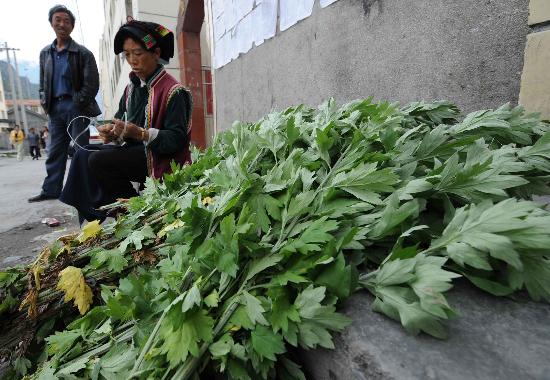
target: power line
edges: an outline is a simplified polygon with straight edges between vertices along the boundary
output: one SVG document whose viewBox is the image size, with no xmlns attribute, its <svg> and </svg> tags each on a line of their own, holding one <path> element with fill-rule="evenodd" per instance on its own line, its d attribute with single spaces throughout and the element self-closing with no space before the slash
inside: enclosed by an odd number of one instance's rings
<svg viewBox="0 0 550 380">
<path fill-rule="evenodd" d="M 82 27 L 82 20 L 79 12 L 78 1 L 79 0 L 75 0 L 75 2 L 77 13 L 78 18 L 79 22 L 79 26 L 81 35 L 81 43 L 84 45 L 86 45 L 84 39 L 84 37 Z"/>
</svg>

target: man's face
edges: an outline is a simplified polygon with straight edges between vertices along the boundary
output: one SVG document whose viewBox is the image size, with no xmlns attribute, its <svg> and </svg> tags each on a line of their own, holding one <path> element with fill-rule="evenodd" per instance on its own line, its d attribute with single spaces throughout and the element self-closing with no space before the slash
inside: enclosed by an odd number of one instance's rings
<svg viewBox="0 0 550 380">
<path fill-rule="evenodd" d="M 73 29 L 73 25 L 72 24 L 71 19 L 67 13 L 63 12 L 57 12 L 53 14 L 52 19 L 51 25 L 57 37 L 63 39 L 68 39 Z"/>
<path fill-rule="evenodd" d="M 146 80 L 155 70 L 157 66 L 160 55 L 160 49 L 156 48 L 154 52 L 150 52 L 142 48 L 141 45 L 136 42 L 131 38 L 127 38 L 123 44 L 123 52 L 126 59 L 132 70 L 137 76 L 143 80 Z"/>
</svg>

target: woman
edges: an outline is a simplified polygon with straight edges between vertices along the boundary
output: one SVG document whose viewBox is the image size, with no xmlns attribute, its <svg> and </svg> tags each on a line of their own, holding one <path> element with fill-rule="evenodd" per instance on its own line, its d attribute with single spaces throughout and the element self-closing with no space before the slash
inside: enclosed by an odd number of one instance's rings
<svg viewBox="0 0 550 380">
<path fill-rule="evenodd" d="M 174 43 L 174 34 L 159 24 L 148 22 L 142 22 L 130 19 L 126 24 L 122 25 L 115 36 L 114 45 L 115 54 L 123 53 L 126 60 L 131 67 L 130 82 L 127 86 L 119 104 L 119 108 L 112 123 L 97 127 L 104 144 L 115 143 L 117 145 L 86 146 L 86 149 L 77 151 L 70 168 L 68 178 L 60 200 L 78 209 L 81 223 L 85 220 L 105 219 L 105 214 L 96 208 L 114 202 L 118 198 L 128 198 L 138 195 L 131 182 L 143 183 L 148 175 L 161 180 L 164 173 L 170 172 L 170 161 L 185 165 L 190 162 L 189 139 L 188 125 L 192 108 L 192 100 L 189 92 L 170 75 L 165 71 L 161 63 L 165 63 L 173 57 Z"/>
</svg>

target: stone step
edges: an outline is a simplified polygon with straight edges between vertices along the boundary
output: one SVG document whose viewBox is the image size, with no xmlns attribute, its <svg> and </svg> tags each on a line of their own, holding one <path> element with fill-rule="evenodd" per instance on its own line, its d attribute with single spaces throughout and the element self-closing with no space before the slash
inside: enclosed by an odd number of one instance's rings
<svg viewBox="0 0 550 380">
<path fill-rule="evenodd" d="M 424 334 L 417 336 L 408 335 L 399 323 L 371 310 L 373 298 L 368 292 L 360 292 L 344 302 L 341 310 L 354 321 L 344 332 L 335 339 L 336 350 L 320 349 L 301 353 L 302 361 L 309 378 L 319 380 L 385 380 L 389 379 L 448 380 L 471 380 L 475 379 L 492 380 L 507 380 L 550 379 L 550 305 L 530 301 L 490 296 L 462 280 L 448 294 L 448 301 L 460 315 L 447 323 L 448 340 L 439 340 Z"/>
</svg>

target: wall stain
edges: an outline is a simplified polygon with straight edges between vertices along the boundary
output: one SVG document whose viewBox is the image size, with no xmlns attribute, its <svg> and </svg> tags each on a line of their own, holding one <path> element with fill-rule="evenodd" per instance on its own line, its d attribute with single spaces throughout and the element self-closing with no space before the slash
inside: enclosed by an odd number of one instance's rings
<svg viewBox="0 0 550 380">
<path fill-rule="evenodd" d="M 361 0 L 362 6 L 363 6 L 364 16 L 368 17 L 371 11 L 372 6 L 374 5 L 378 5 L 378 12 L 382 14 L 383 7 L 382 0 Z"/>
</svg>

